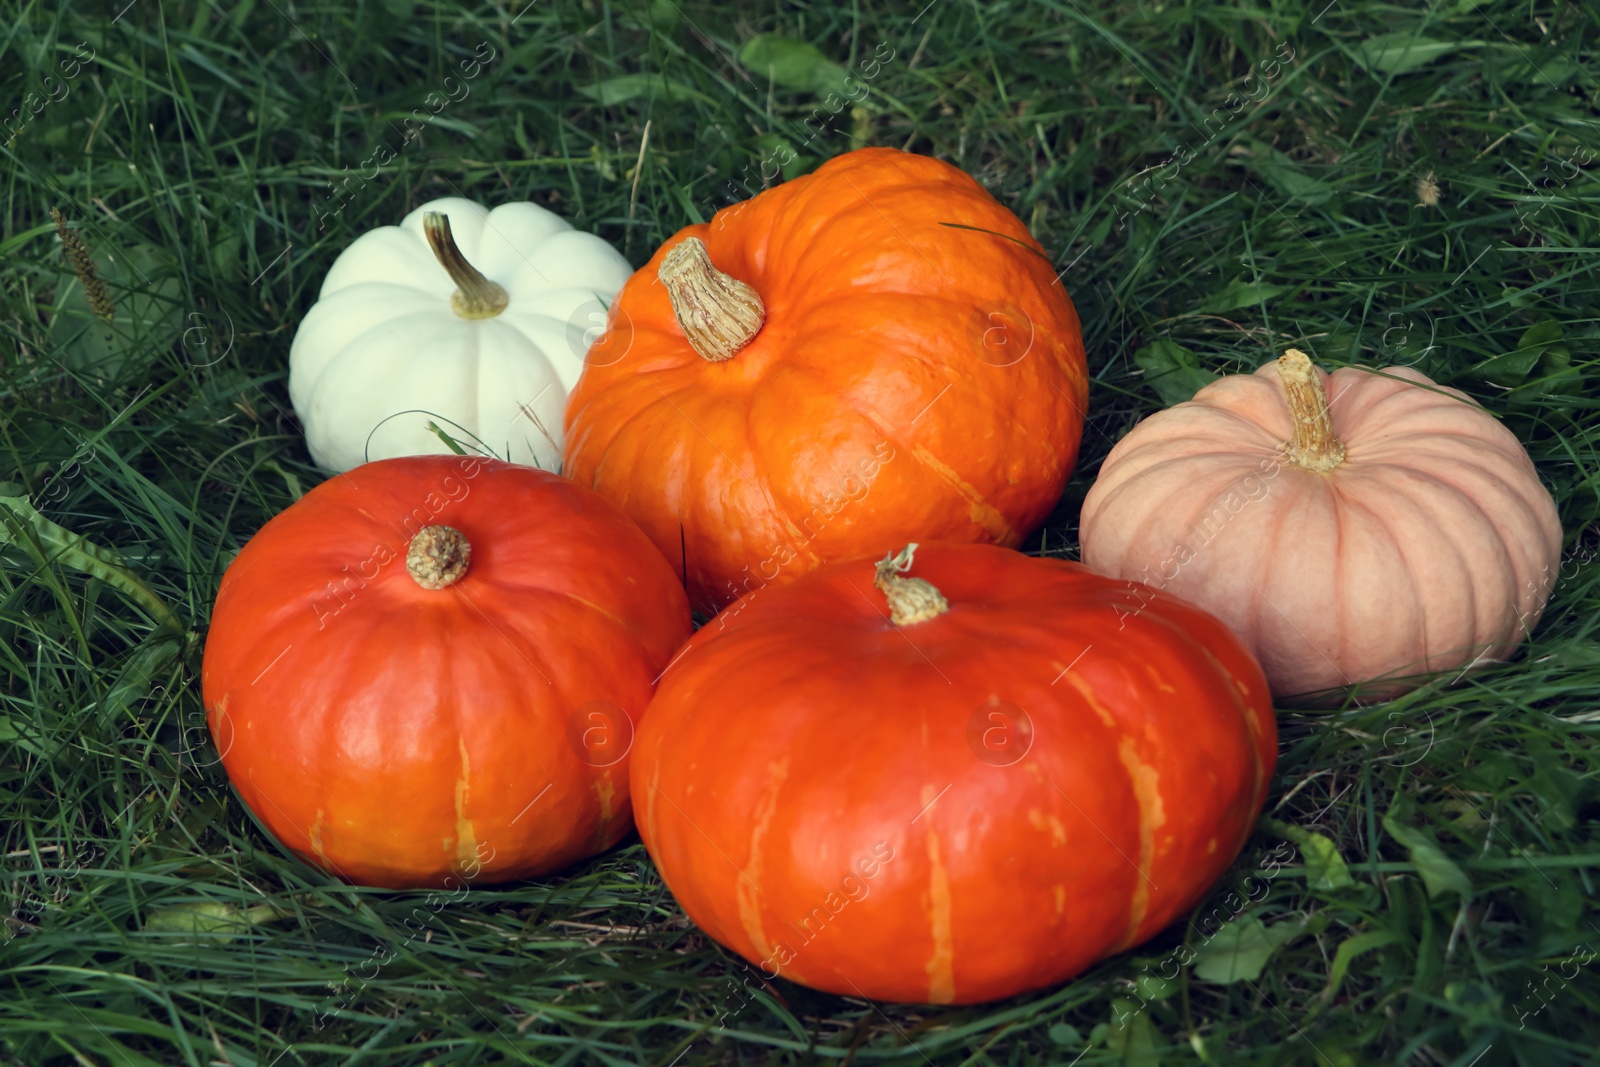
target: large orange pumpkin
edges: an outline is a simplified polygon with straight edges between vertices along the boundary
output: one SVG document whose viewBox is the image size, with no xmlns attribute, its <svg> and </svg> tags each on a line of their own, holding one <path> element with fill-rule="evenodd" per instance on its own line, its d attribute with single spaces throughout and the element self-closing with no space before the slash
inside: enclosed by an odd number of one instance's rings
<svg viewBox="0 0 1600 1067">
<path fill-rule="evenodd" d="M 299 857 L 351 882 L 394 887 L 446 885 L 451 875 L 495 882 L 547 873 L 609 847 L 631 829 L 626 754 L 656 677 L 690 633 L 689 605 L 673 571 L 640 531 L 607 501 L 550 473 L 477 458 L 429 456 L 368 463 L 321 484 L 264 526 L 228 567 L 217 598 L 203 662 L 203 693 L 210 727 L 233 785 L 262 822 Z"/>
<path fill-rule="evenodd" d="M 828 560 L 880 553 L 913 537 L 1013 546 L 1055 506 L 1076 458 L 1086 397 L 1086 369 L 1077 316 L 1051 264 L 1021 222 L 966 173 L 936 160 L 882 147 L 854 151 L 674 235 L 621 291 L 567 407 L 563 472 L 619 504 L 683 570 L 693 604 L 717 607 L 767 583 L 785 581 Z"/>
<path fill-rule="evenodd" d="M 1169 596 L 1128 612 L 1129 586 L 1065 561 L 1036 559 L 992 546 L 927 544 L 892 559 L 832 564 L 786 585 L 753 593 L 700 630 L 664 675 L 637 739 L 631 769 L 636 820 L 646 846 L 678 901 L 703 930 L 765 971 L 834 993 L 901 1001 L 969 1004 L 1062 982 L 1104 956 L 1138 944 L 1187 911 L 1232 862 L 1260 812 L 1276 757 L 1276 729 L 1265 678 L 1236 637 L 1216 618 Z"/>
</svg>

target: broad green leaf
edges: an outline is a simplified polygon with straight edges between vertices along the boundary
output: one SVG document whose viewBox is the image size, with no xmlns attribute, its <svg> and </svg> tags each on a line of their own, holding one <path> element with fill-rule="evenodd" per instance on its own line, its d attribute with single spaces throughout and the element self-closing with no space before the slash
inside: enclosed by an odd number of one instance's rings
<svg viewBox="0 0 1600 1067">
<path fill-rule="evenodd" d="M 1331 839 L 1319 833 L 1308 832 L 1305 840 L 1300 842 L 1306 868 L 1308 888 L 1329 891 L 1350 887 L 1354 882 L 1336 845 Z"/>
<path fill-rule="evenodd" d="M 1573 873 L 1557 871 L 1548 879 L 1526 879 L 1522 893 L 1532 906 L 1529 910 L 1535 918 L 1538 935 L 1533 954 L 1540 956 L 1564 955 L 1575 941 L 1582 940 L 1580 932 L 1589 904 L 1581 882 Z M 1530 860 L 1529 870 L 1535 869 L 1536 860 Z"/>
<path fill-rule="evenodd" d="M 657 73 L 635 73 L 608 78 L 591 85 L 578 86 L 577 91 L 606 106 L 623 103 L 642 96 L 663 96 L 669 99 L 692 99 L 713 105 L 717 102 L 706 95 Z"/>
<path fill-rule="evenodd" d="M 1218 379 L 1218 374 L 1199 367 L 1198 356 L 1172 340 L 1156 340 L 1133 354 L 1133 361 L 1143 371 L 1146 384 L 1150 386 L 1168 407 L 1189 400 L 1203 387 Z"/>
<path fill-rule="evenodd" d="M 1392 815 L 1385 815 L 1383 819 L 1384 828 L 1392 838 L 1407 848 L 1412 863 L 1416 866 L 1430 897 L 1436 897 L 1445 892 L 1454 891 L 1464 899 L 1471 895 L 1471 883 L 1466 875 L 1442 850 L 1427 832 L 1404 824 Z"/>
<path fill-rule="evenodd" d="M 1565 377 L 1569 370 L 1576 379 L 1577 372 L 1571 370 L 1570 350 L 1564 342 L 1564 333 L 1560 324 L 1552 320 L 1544 320 L 1527 329 L 1520 338 L 1516 349 L 1493 357 L 1477 364 L 1468 372 L 1474 376 L 1504 386 L 1519 386 L 1536 373 L 1540 378 Z"/>
<path fill-rule="evenodd" d="M 1476 1029 L 1496 1026 L 1505 1021 L 1503 1013 L 1506 998 L 1495 986 L 1482 982 L 1456 980 L 1447 983 L 1443 991 L 1445 1000 L 1465 1022 L 1467 1026 Z"/>
<path fill-rule="evenodd" d="M 789 141 L 781 135 L 770 133 L 757 137 L 756 142 L 761 152 L 758 162 L 750 168 L 750 184 L 758 189 L 763 181 L 771 182 L 780 176 L 786 181 L 812 170 L 813 159 L 799 155 Z"/>
<path fill-rule="evenodd" d="M 1084 1042 L 1082 1035 L 1075 1027 L 1065 1023 L 1056 1023 L 1049 1027 L 1048 1036 L 1054 1044 L 1070 1047 L 1081 1047 Z"/>
<path fill-rule="evenodd" d="M 1113 1003 L 1113 1021 L 1105 1035 L 1106 1047 L 1119 1054 L 1116 1062 L 1133 1067 L 1159 1067 L 1160 1061 L 1155 1033 L 1148 1011 L 1135 1001 L 1117 998 Z"/>
<path fill-rule="evenodd" d="M 659 32 L 668 33 L 675 29 L 682 15 L 681 11 L 676 4 L 668 0 L 651 0 L 647 8 L 646 19 L 649 25 Z"/>
<path fill-rule="evenodd" d="M 1197 306 L 1196 311 L 1216 314 L 1265 303 L 1288 291 L 1289 287 L 1275 284 L 1247 281 L 1241 278 L 1233 281 Z"/>
<path fill-rule="evenodd" d="M 231 272 L 238 266 L 243 243 L 241 234 L 235 232 L 220 238 L 210 249 L 211 258 L 221 273 Z"/>
<path fill-rule="evenodd" d="M 1307 885 L 1310 889 L 1327 891 L 1347 888 L 1355 884 L 1335 843 L 1325 835 L 1274 819 L 1263 819 L 1263 827 L 1299 845 L 1306 872 Z"/>
<path fill-rule="evenodd" d="M 818 95 L 836 94 L 842 96 L 848 95 L 847 79 L 848 73 L 844 68 L 830 60 L 815 46 L 773 33 L 766 33 L 755 36 L 741 48 L 738 57 L 740 63 L 752 72 L 787 88 L 808 90 Z"/>
<path fill-rule="evenodd" d="M 1529 328 L 1519 340 L 1519 349 L 1538 348 L 1541 356 L 1534 372 L 1534 380 L 1513 391 L 1513 398 L 1521 400 L 1528 393 L 1540 395 L 1571 394 L 1583 390 L 1583 370 L 1572 364 L 1571 351 L 1565 342 L 1562 327 L 1554 320 L 1544 320 Z"/>
<path fill-rule="evenodd" d="M 143 926 L 144 932 L 175 934 L 211 935 L 208 939 L 226 943 L 247 932 L 254 926 L 288 917 L 293 913 L 269 903 L 260 904 L 242 909 L 234 905 L 218 902 L 191 902 L 154 910 L 147 914 Z"/>
<path fill-rule="evenodd" d="M 1167 979 L 1155 974 L 1145 973 L 1135 979 L 1135 988 L 1140 997 L 1147 1001 L 1163 1000 L 1172 995 L 1177 989 L 1177 983 L 1173 980 Z"/>
<path fill-rule="evenodd" d="M 1504 386 L 1515 386 L 1526 380 L 1540 360 L 1542 354 L 1537 350 L 1518 349 L 1508 353 L 1503 353 L 1477 364 L 1467 372 L 1473 376 Z"/>
<path fill-rule="evenodd" d="M 1221 984 L 1257 980 L 1271 955 L 1282 945 L 1300 934 L 1304 928 L 1301 922 L 1287 921 L 1268 927 L 1253 915 L 1245 915 L 1223 925 L 1210 940 L 1198 948 L 1193 969 L 1196 977 Z"/>
<path fill-rule="evenodd" d="M 1557 321 L 1547 319 L 1539 322 L 1528 328 L 1519 339 L 1518 349 L 1546 346 L 1560 342 L 1564 336 L 1564 330 Z"/>
<path fill-rule="evenodd" d="M 659 89 L 664 84 L 664 76 L 658 74 L 634 73 L 605 79 L 594 84 L 576 86 L 578 92 L 608 106 L 625 102 Z"/>
<path fill-rule="evenodd" d="M 147 245 L 135 245 L 128 252 L 91 253 L 99 276 L 106 284 L 115 307 L 110 323 L 95 316 L 79 279 L 68 269 L 58 275 L 54 314 L 48 336 L 65 365 L 103 381 L 116 381 L 145 369 L 153 355 L 171 348 L 184 331 L 182 284 L 162 254 Z M 92 230 L 83 236 L 87 242 L 99 239 Z"/>
<path fill-rule="evenodd" d="M 1337 992 L 1355 957 L 1367 951 L 1393 943 L 1399 938 L 1387 930 L 1365 932 L 1348 938 L 1339 945 L 1330 969 L 1329 983 L 1320 996 L 1325 1002 L 1330 1000 Z"/>
<path fill-rule="evenodd" d="M 1398 31 L 1371 37 L 1356 48 L 1356 60 L 1364 69 L 1381 74 L 1403 74 L 1419 68 L 1440 57 L 1460 49 L 1482 47 L 1483 41 L 1447 41 L 1416 35 L 1409 31 Z"/>
<path fill-rule="evenodd" d="M 1538 818 L 1541 825 L 1548 831 L 1566 831 L 1577 825 L 1576 815 L 1582 800 L 1585 789 L 1584 779 L 1558 763 L 1541 761 L 1537 773 L 1525 781 L 1525 787 L 1540 801 Z"/>
<path fill-rule="evenodd" d="M 1477 763 L 1462 769 L 1454 782 L 1462 790 L 1468 792 L 1494 792 L 1507 787 L 1511 782 L 1520 782 L 1523 775 L 1522 766 L 1508 754 L 1491 750 L 1484 753 Z"/>
</svg>

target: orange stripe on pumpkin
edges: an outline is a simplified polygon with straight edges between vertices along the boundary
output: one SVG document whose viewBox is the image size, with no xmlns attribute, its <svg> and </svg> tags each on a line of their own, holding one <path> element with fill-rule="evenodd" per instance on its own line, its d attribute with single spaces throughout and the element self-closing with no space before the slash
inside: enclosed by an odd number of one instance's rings
<svg viewBox="0 0 1600 1067">
<path fill-rule="evenodd" d="M 769 782 L 757 805 L 747 862 L 737 885 L 737 898 L 741 924 L 760 958 L 769 957 L 773 950 L 765 936 L 761 918 L 761 894 L 762 860 L 761 851 L 762 841 L 777 811 L 779 793 L 788 771 L 788 758 L 769 763 Z"/>
<path fill-rule="evenodd" d="M 461 776 L 457 783 L 455 792 L 456 832 L 455 850 L 458 862 L 463 866 L 477 862 L 477 844 L 471 820 L 467 816 L 466 811 L 469 788 L 470 762 L 464 737 L 457 740 L 461 762 Z"/>
<path fill-rule="evenodd" d="M 650 787 L 646 794 L 645 801 L 645 823 L 652 841 L 656 839 L 656 798 L 660 791 L 659 784 L 662 764 L 656 761 L 652 768 Z"/>
<path fill-rule="evenodd" d="M 925 967 L 929 980 L 928 1002 L 939 1004 L 951 1003 L 954 999 L 953 962 L 952 899 L 947 870 L 942 860 L 938 836 L 930 818 L 926 838 L 930 869 L 927 913 L 930 921 L 930 934 L 933 944 L 933 952 Z M 936 800 L 939 792 L 933 784 L 923 786 L 922 802 L 925 809 Z"/>
<path fill-rule="evenodd" d="M 913 447 L 912 454 L 917 460 L 936 474 L 971 504 L 970 515 L 971 521 L 978 523 L 1001 545 L 1010 545 L 1017 543 L 1019 538 L 1001 513 L 996 509 L 971 485 L 963 480 L 956 471 L 943 463 L 924 447 L 918 445 Z"/>
<path fill-rule="evenodd" d="M 1148 910 L 1150 891 L 1153 887 L 1150 874 L 1155 856 L 1155 833 L 1166 821 L 1159 785 L 1159 772 L 1140 758 L 1135 739 L 1124 736 L 1119 745 L 1119 756 L 1128 776 L 1139 810 L 1139 838 L 1138 879 L 1133 890 L 1128 928 L 1113 951 L 1120 951 L 1135 942 Z"/>
<path fill-rule="evenodd" d="M 603 842 L 606 838 L 610 822 L 614 814 L 613 803 L 616 790 L 611 778 L 611 769 L 605 769 L 604 776 L 595 781 L 595 792 L 600 805 L 600 813 L 596 830 L 596 842 Z"/>
<path fill-rule="evenodd" d="M 327 866 L 328 862 L 324 852 L 322 836 L 322 827 L 325 816 L 325 811 L 319 807 L 308 833 L 309 838 L 314 854 Z"/>
<path fill-rule="evenodd" d="M 1100 701 L 1092 685 L 1085 679 L 1077 675 L 1067 674 L 1067 680 L 1099 718 L 1107 728 L 1115 729 L 1117 725 L 1117 720 L 1113 713 Z"/>
</svg>

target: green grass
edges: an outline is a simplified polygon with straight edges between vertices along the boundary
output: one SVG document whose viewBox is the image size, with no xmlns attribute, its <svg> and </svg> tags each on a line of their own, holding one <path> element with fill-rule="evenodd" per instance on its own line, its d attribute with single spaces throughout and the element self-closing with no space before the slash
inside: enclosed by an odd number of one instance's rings
<svg viewBox="0 0 1600 1067">
<path fill-rule="evenodd" d="M 183 641 L 119 587 L 19 542 L 0 552 L 0 1059 L 9 1065 L 933 1063 L 1538 1065 L 1600 1063 L 1596 732 L 1600 730 L 1600 323 L 1599 11 L 1586 2 L 1245 0 L 731 4 L 542 0 L 534 5 L 293 2 L 78 4 L 10 3 L 0 18 L 0 110 L 28 115 L 2 130 L 0 273 L 0 496 L 29 496 L 50 521 L 110 549 L 199 634 L 227 559 L 262 523 L 316 482 L 284 390 L 288 344 L 331 262 L 354 236 L 438 195 L 541 202 L 611 239 L 638 265 L 669 234 L 761 184 L 762 161 L 795 153 L 790 176 L 861 143 L 900 146 L 964 166 L 1023 218 L 1059 263 L 1082 318 L 1094 383 L 1082 462 L 1036 550 L 1074 556 L 1081 499 L 1114 438 L 1208 374 L 1249 370 L 1294 344 L 1327 365 L 1407 363 L 1480 399 L 1523 438 L 1559 505 L 1567 540 L 1549 611 L 1519 661 L 1381 706 L 1281 714 L 1282 756 L 1262 828 L 1189 922 L 1059 988 L 999 1004 L 952 1009 L 866 1004 L 777 982 L 746 993 L 739 964 L 688 924 L 636 841 L 561 878 L 472 891 L 436 912 L 426 894 L 351 889 L 284 857 L 230 791 L 202 727 L 198 641 Z M 743 43 L 767 31 L 810 42 L 846 68 L 888 53 L 860 106 L 846 106 L 807 143 L 801 122 L 823 102 L 739 66 Z M 51 207 L 101 256 L 126 320 L 118 366 L 86 371 L 82 300 L 63 268 Z M 1219 983 L 1173 961 L 1231 916 L 1229 938 L 1261 921 L 1280 944 L 1257 979 Z M 153 913 L 195 901 L 256 910 L 260 924 L 198 939 L 150 928 Z M 435 89 L 458 94 L 408 143 L 405 122 Z M 471 81 L 444 84 L 483 44 L 494 53 Z M 364 163 L 385 143 L 395 157 L 375 175 Z M 1419 207 L 1419 184 L 1432 173 L 1439 202 Z M 402 924 L 420 906 L 423 935 Z"/>
</svg>

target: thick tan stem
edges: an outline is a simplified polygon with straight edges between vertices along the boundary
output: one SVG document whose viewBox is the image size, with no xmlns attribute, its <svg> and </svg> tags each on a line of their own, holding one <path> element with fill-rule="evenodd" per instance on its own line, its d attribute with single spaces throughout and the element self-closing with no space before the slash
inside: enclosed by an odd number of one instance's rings
<svg viewBox="0 0 1600 1067">
<path fill-rule="evenodd" d="M 442 525 L 424 527 L 411 541 L 407 552 L 406 565 L 409 573 L 420 587 L 431 590 L 443 589 L 453 584 L 465 575 L 470 564 L 471 546 L 463 533 L 453 527 Z"/>
<path fill-rule="evenodd" d="M 491 318 L 503 312 L 510 300 L 505 289 L 485 276 L 466 260 L 453 238 L 448 216 L 439 212 L 427 212 L 424 216 L 424 232 L 437 259 L 458 286 L 451 300 L 453 310 L 461 317 L 471 319 Z"/>
<path fill-rule="evenodd" d="M 1286 445 L 1286 454 L 1291 463 L 1304 469 L 1323 472 L 1333 469 L 1342 463 L 1345 457 L 1345 447 L 1335 435 L 1325 390 L 1309 357 L 1299 350 L 1289 349 L 1278 360 L 1281 381 L 1292 420 L 1292 438 Z"/>
<path fill-rule="evenodd" d="M 949 611 L 949 603 L 935 586 L 923 579 L 902 577 L 911 567 L 917 543 L 910 543 L 897 554 L 891 553 L 876 565 L 874 585 L 885 594 L 889 604 L 891 621 L 897 626 L 905 626 L 929 620 Z"/>
<path fill-rule="evenodd" d="M 752 287 L 718 270 L 712 263 L 705 245 L 700 239 L 689 236 L 665 255 L 658 269 L 658 277 L 667 290 L 676 319 L 693 349 L 707 361 L 719 362 L 730 358 L 742 349 L 759 333 L 765 318 L 765 309 L 760 297 Z"/>
</svg>

